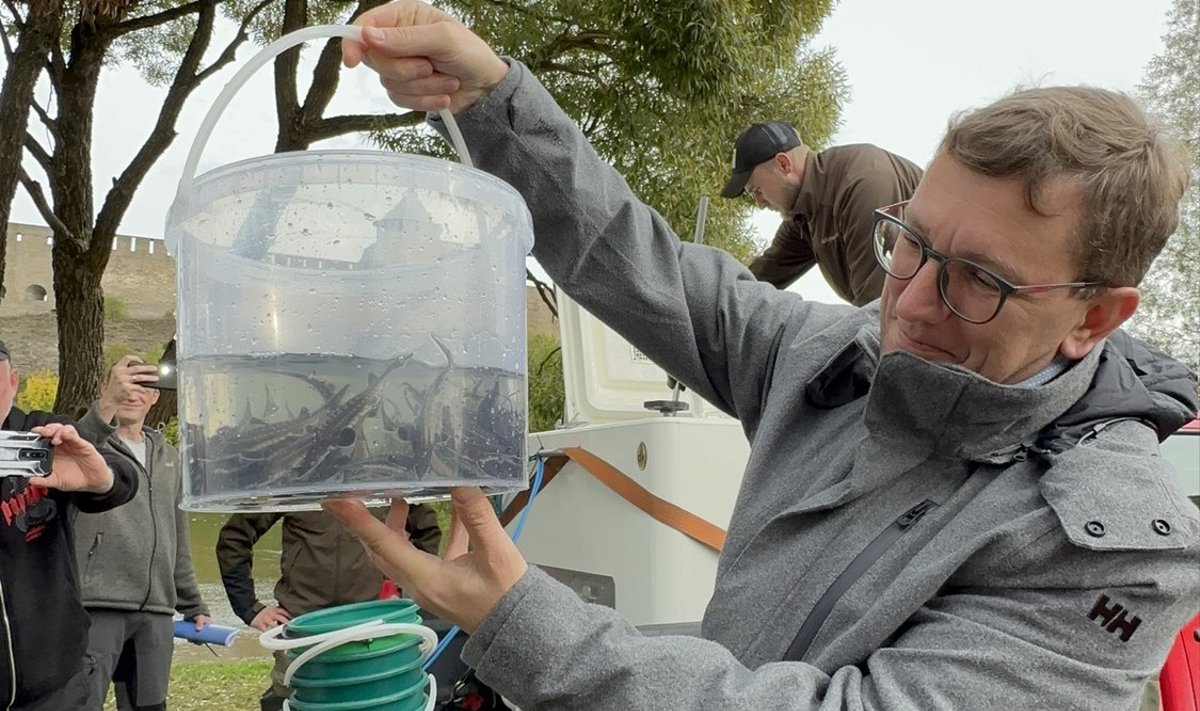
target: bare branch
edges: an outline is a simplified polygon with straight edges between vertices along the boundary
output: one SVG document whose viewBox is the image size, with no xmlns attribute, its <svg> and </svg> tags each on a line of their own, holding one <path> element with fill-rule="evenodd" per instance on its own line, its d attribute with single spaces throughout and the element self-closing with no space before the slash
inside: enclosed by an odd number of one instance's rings
<svg viewBox="0 0 1200 711">
<path fill-rule="evenodd" d="M 59 135 L 57 123 L 48 113 L 42 105 L 35 98 L 31 102 L 31 106 L 39 118 L 56 142 L 59 140 Z"/>
<path fill-rule="evenodd" d="M 424 120 L 424 113 L 413 111 L 401 114 L 363 115 L 346 115 L 322 119 L 308 126 L 307 137 L 311 143 L 351 133 L 407 127 L 418 125 Z"/>
<path fill-rule="evenodd" d="M 26 191 L 35 204 L 40 214 L 54 233 L 71 236 L 71 231 L 61 221 L 50 206 L 39 183 L 31 178 L 22 166 L 19 170 L 19 178 Z M 87 245 L 80 245 L 81 249 Z"/>
<path fill-rule="evenodd" d="M 32 155 L 45 172 L 49 173 L 53 164 L 53 160 L 50 153 L 30 134 L 26 132 L 24 143 L 25 149 Z"/>
<path fill-rule="evenodd" d="M 4 0 L 5 5 L 9 11 L 13 19 L 13 26 L 19 31 L 23 30 L 24 26 L 24 20 L 18 11 L 18 9 L 11 0 Z M 5 28 L 4 36 L 5 34 L 4 42 L 6 49 L 6 55 L 8 52 L 7 28 Z"/>
<path fill-rule="evenodd" d="M 527 268 L 526 273 L 526 280 L 532 282 L 543 302 L 548 308 L 554 317 L 558 318 L 558 312 L 553 287 L 539 279 Z"/>
<path fill-rule="evenodd" d="M 2 43 L 6 61 L 6 65 L 11 63 L 14 54 L 13 49 L 9 41 L 9 28 L 4 22 L 2 17 L 0 17 L 0 43 Z M 22 25 L 18 19 L 14 17 L 15 32 L 19 34 Z M 10 2 L 6 1 L 6 3 L 9 7 L 10 12 L 16 13 Z"/>
<path fill-rule="evenodd" d="M 226 46 L 215 61 L 196 75 L 195 79 L 197 84 L 201 83 L 236 59 L 236 51 L 248 38 L 248 28 L 252 21 L 264 10 L 276 0 L 261 0 L 243 19 L 235 36 Z"/>
<path fill-rule="evenodd" d="M 66 72 L 66 61 L 59 42 L 52 42 L 50 48 L 50 57 L 47 63 L 47 74 L 51 82 L 52 88 L 57 95 L 61 95 L 63 83 L 63 78 Z"/>
<path fill-rule="evenodd" d="M 338 86 L 341 69 L 341 38 L 333 38 L 325 44 L 313 72 L 312 79 L 301 109 L 303 126 L 307 126 L 320 120 L 334 95 Z M 383 4 L 387 0 L 359 0 L 357 7 L 352 11 L 349 20 L 351 22 L 366 11 Z"/>
<path fill-rule="evenodd" d="M 292 47 L 275 58 L 273 68 L 276 110 L 278 130 L 275 152 L 303 148 L 297 82 L 301 47 Z M 284 10 L 281 29 L 281 34 L 286 35 L 307 26 L 307 0 L 284 0 Z"/>
<path fill-rule="evenodd" d="M 194 0 L 196 1 L 153 14 L 130 19 L 112 26 L 109 30 L 109 35 L 114 38 L 136 31 L 162 25 L 181 18 L 199 11 L 205 0 Z"/>
</svg>

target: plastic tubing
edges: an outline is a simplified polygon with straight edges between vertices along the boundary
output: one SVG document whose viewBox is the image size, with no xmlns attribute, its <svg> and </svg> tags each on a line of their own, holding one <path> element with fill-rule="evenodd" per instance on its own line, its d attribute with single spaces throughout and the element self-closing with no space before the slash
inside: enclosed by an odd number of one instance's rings
<svg viewBox="0 0 1200 711">
<path fill-rule="evenodd" d="M 282 37 L 266 46 L 238 70 L 222 90 L 203 119 L 186 160 L 175 198 L 176 202 L 185 195 L 193 180 L 202 153 L 218 120 L 233 97 L 253 74 L 284 51 L 309 40 L 336 37 L 362 42 L 362 28 L 350 25 L 321 25 L 303 28 Z M 438 112 L 450 135 L 452 144 L 462 164 L 472 168 L 473 164 L 459 128 L 451 112 L 445 109 Z"/>
<path fill-rule="evenodd" d="M 384 623 L 382 618 L 331 632 L 285 640 L 280 637 L 286 629 L 286 625 L 280 625 L 262 633 L 258 639 L 264 648 L 275 651 L 309 647 L 288 665 L 284 678 L 284 685 L 289 687 L 296 671 L 317 656 L 336 647 L 349 642 L 403 634 L 421 636 L 421 655 L 428 657 L 438 644 L 437 634 L 427 626 L 405 623 Z M 436 678 L 431 674 L 427 674 L 429 681 L 425 711 L 433 711 L 436 704 Z M 284 711 L 289 711 L 291 705 L 285 700 L 283 707 Z"/>
</svg>

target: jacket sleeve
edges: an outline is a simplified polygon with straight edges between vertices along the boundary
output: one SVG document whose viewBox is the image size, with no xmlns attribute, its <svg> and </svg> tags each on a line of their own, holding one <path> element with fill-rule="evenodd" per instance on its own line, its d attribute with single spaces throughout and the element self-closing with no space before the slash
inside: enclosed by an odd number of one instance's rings
<svg viewBox="0 0 1200 711">
<path fill-rule="evenodd" d="M 246 624 L 250 624 L 257 613 L 264 605 L 257 598 L 255 584 L 252 576 L 253 554 L 254 544 L 283 516 L 282 512 L 259 514 L 233 514 L 220 530 L 216 546 L 216 555 L 224 587 L 232 609 Z"/>
<path fill-rule="evenodd" d="M 759 280 L 769 283 L 779 289 L 785 289 L 811 269 L 816 263 L 815 253 L 805 235 L 803 225 L 794 219 L 788 219 L 783 221 L 777 230 L 771 243 L 764 252 L 753 260 L 749 268 L 752 274 Z"/>
<path fill-rule="evenodd" d="M 78 431 L 83 438 L 94 444 L 104 443 L 116 430 L 115 424 L 111 422 L 106 422 L 101 418 L 98 408 L 98 401 L 93 401 L 86 413 L 75 424 Z"/>
<path fill-rule="evenodd" d="M 837 203 L 834 208 L 839 222 L 839 233 L 842 240 L 852 302 L 855 306 L 862 306 L 878 298 L 882 291 L 885 275 L 874 254 L 873 231 L 873 215 L 875 209 L 896 203 L 906 199 L 897 180 L 889 170 L 875 169 L 862 171 L 862 176 L 852 180 L 846 188 L 840 192 Z"/>
<path fill-rule="evenodd" d="M 139 488 L 139 478 L 135 463 L 120 455 L 105 444 L 98 444 L 97 449 L 114 474 L 113 484 L 108 492 L 101 494 L 81 492 L 71 492 L 71 503 L 84 513 L 96 513 L 106 511 L 126 503 L 133 499 Z"/>
<path fill-rule="evenodd" d="M 427 504 L 418 504 L 410 507 L 406 525 L 406 530 L 412 543 L 421 550 L 434 555 L 438 555 L 442 536 L 435 509 Z"/>
<path fill-rule="evenodd" d="M 749 432 L 757 427 L 769 374 L 787 329 L 813 330 L 846 316 L 846 307 L 815 304 L 756 280 L 742 264 L 722 250 L 680 241 L 659 214 L 636 199 L 622 177 L 597 155 L 574 123 L 520 63 L 514 61 L 504 81 L 456 119 L 476 165 L 510 183 L 520 192 L 531 211 L 536 238 L 533 253 L 558 286 L 589 311 L 692 390 L 728 414 L 736 415 Z M 444 132 L 445 126 L 433 115 L 429 122 Z"/>
<path fill-rule="evenodd" d="M 182 485 L 176 500 L 175 512 L 176 536 L 176 548 L 174 578 L 176 597 L 176 609 L 186 619 L 193 619 L 198 615 L 210 615 L 209 610 L 203 600 L 196 577 L 190 550 L 190 529 L 188 519 L 188 512 L 181 508 Z M 164 456 L 178 458 L 178 454 L 173 447 L 167 445 L 163 447 Z"/>
<path fill-rule="evenodd" d="M 1122 711 L 1135 706 L 1142 687 L 1160 668 L 1174 632 L 1193 614 L 1200 582 L 1192 580 L 1186 592 L 1179 584 L 1180 554 L 1168 564 L 1167 556 L 1140 556 L 1117 564 L 1141 568 L 1138 583 L 1102 590 L 1083 585 L 1073 588 L 1034 588 L 946 589 L 917 612 L 896 638 L 861 662 L 824 671 L 805 662 L 772 662 L 750 670 L 718 643 L 691 637 L 644 637 L 613 610 L 583 602 L 573 592 L 532 567 L 467 641 L 462 656 L 483 681 L 527 711 L 661 709 L 832 711 L 948 711 L 967 708 L 1056 709 L 1063 711 Z M 1083 553 L 1074 549 L 1056 561 L 1071 567 Z M 1153 581 L 1157 572 L 1176 582 L 1175 590 Z M 1140 623 L 1120 614 L 1122 605 L 1137 614 Z M 1060 531 L 1056 545 L 1068 548 Z"/>
</svg>

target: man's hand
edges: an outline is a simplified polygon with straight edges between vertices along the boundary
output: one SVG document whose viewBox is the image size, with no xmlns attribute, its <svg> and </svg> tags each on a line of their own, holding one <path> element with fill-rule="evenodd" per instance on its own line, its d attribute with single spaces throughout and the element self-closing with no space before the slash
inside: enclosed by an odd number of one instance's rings
<svg viewBox="0 0 1200 711">
<path fill-rule="evenodd" d="M 390 99 L 400 107 L 429 112 L 448 108 L 456 114 L 471 106 L 504 78 L 510 68 L 484 41 L 451 16 L 422 2 L 406 0 L 382 5 L 361 15 L 354 24 L 364 28 L 364 42 L 342 41 L 343 61 L 348 68 L 363 63 L 378 73 Z"/>
<path fill-rule="evenodd" d="M 111 490 L 114 482 L 114 473 L 94 446 L 80 437 L 74 426 L 58 423 L 52 423 L 32 428 L 31 431 L 48 440 L 53 449 L 52 473 L 45 477 L 32 477 L 28 480 L 31 485 L 71 492 L 76 491 L 103 494 Z"/>
<path fill-rule="evenodd" d="M 279 607 L 267 606 L 258 612 L 250 623 L 252 627 L 261 631 L 266 631 L 287 622 L 291 619 L 289 614 L 284 609 Z"/>
<path fill-rule="evenodd" d="M 479 488 L 456 488 L 451 491 L 455 517 L 462 523 L 453 525 L 445 559 L 421 551 L 408 540 L 404 527 L 408 511 L 408 503 L 394 498 L 385 524 L 374 517 L 360 500 L 330 499 L 322 505 L 351 529 L 364 545 L 371 561 L 421 606 L 455 623 L 468 633 L 478 628 L 506 593 L 528 571 L 528 565 L 501 525 L 491 505 Z"/>
<path fill-rule="evenodd" d="M 195 625 L 195 630 L 198 632 L 211 623 L 211 619 L 208 615 L 202 614 L 197 614 L 192 620 Z"/>
<path fill-rule="evenodd" d="M 135 355 L 126 355 L 114 364 L 97 403 L 97 408 L 103 421 L 111 423 L 123 401 L 132 394 L 146 391 L 145 384 L 158 382 L 157 365 L 147 364 Z"/>
</svg>

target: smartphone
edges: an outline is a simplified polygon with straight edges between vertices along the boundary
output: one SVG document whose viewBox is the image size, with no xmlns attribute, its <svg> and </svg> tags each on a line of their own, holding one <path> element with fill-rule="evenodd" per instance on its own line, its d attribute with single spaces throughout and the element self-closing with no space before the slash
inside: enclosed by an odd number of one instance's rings
<svg viewBox="0 0 1200 711">
<path fill-rule="evenodd" d="M 53 456 L 52 448 L 47 440 L 34 433 L 9 431 L 0 430 L 0 477 L 14 476 L 33 477 L 47 476 L 51 473 Z"/>
<path fill-rule="evenodd" d="M 151 383 L 143 383 L 147 387 L 162 390 L 176 390 L 177 378 L 177 373 L 174 361 L 159 361 L 157 368 L 158 381 Z"/>
<path fill-rule="evenodd" d="M 173 337 L 165 346 L 163 355 L 158 364 L 158 380 L 154 383 L 147 383 L 145 386 L 162 390 L 177 390 L 176 351 L 176 342 Z"/>
</svg>

